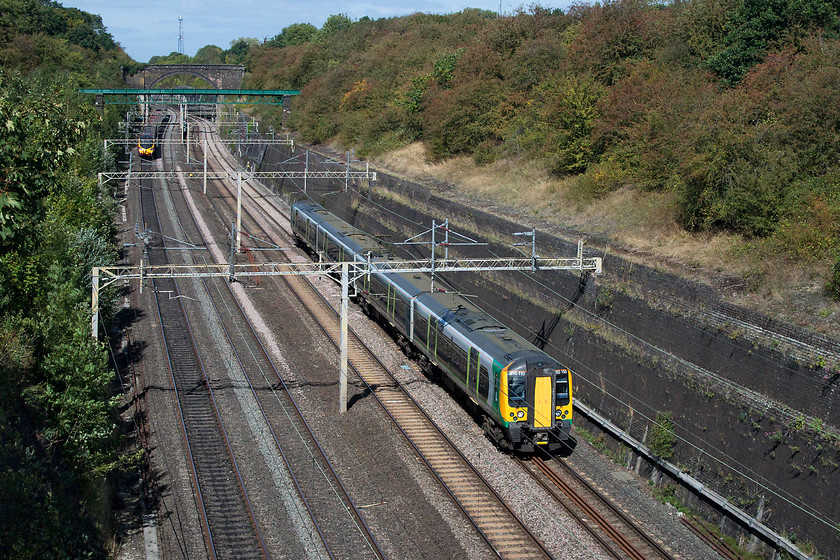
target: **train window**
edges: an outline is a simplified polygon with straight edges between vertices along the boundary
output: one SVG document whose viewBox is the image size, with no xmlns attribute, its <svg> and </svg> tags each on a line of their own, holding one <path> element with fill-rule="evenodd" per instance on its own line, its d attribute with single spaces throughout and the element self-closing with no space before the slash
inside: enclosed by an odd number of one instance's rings
<svg viewBox="0 0 840 560">
<path fill-rule="evenodd" d="M 484 366 L 481 366 L 479 371 L 478 386 L 478 392 L 480 396 L 487 400 L 489 391 L 489 374 L 487 370 Z"/>
<path fill-rule="evenodd" d="M 382 282 L 379 278 L 375 276 L 371 276 L 370 285 L 370 294 L 372 298 L 378 299 L 382 300 L 385 296 L 385 287 Z"/>
<path fill-rule="evenodd" d="M 428 323 L 424 318 L 420 316 L 415 308 L 415 316 L 414 335 L 417 340 L 421 343 L 425 343 L 427 339 L 427 333 Z"/>
<path fill-rule="evenodd" d="M 405 325 L 407 317 L 407 305 L 405 301 L 394 291 L 394 317 L 401 323 L 399 324 Z"/>
<path fill-rule="evenodd" d="M 140 136 L 139 143 L 140 148 L 148 148 L 153 147 L 154 143 L 152 135 L 148 133 L 145 133 Z"/>
<path fill-rule="evenodd" d="M 509 406 L 514 407 L 525 407 L 526 375 L 526 371 L 508 371 L 507 377 L 508 385 L 507 392 L 508 396 Z"/>
<path fill-rule="evenodd" d="M 470 347 L 469 351 L 467 367 L 467 382 L 473 390 L 477 390 L 478 379 L 477 381 L 480 359 L 480 355 L 477 349 L 473 347 Z"/>
<path fill-rule="evenodd" d="M 556 399 L 555 400 L 556 406 L 568 405 L 570 401 L 569 396 L 569 387 L 568 383 L 569 377 L 569 372 L 565 369 L 558 370 L 555 370 L 556 379 L 555 384 Z"/>
<path fill-rule="evenodd" d="M 332 261 L 336 262 L 340 260 L 339 255 L 339 247 L 337 243 L 330 237 L 325 244 L 326 248 L 327 258 Z"/>
<path fill-rule="evenodd" d="M 449 365 L 454 375 L 463 382 L 466 382 L 467 355 L 465 351 L 459 347 L 450 339 L 445 335 L 438 335 L 437 348 L 437 356 L 443 362 Z"/>
</svg>

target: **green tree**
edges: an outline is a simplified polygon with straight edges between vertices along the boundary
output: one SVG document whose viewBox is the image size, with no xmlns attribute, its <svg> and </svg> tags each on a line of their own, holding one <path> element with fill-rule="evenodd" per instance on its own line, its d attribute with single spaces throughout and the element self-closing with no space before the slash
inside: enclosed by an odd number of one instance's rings
<svg viewBox="0 0 840 560">
<path fill-rule="evenodd" d="M 91 14 L 74 8 L 67 8 L 65 12 L 65 16 L 67 23 L 67 30 L 64 35 L 68 41 L 93 51 L 108 50 L 112 50 L 116 48 L 116 44 L 111 35 L 107 32 L 100 16 Z"/>
<path fill-rule="evenodd" d="M 744 0 L 736 9 L 728 25 L 728 32 L 723 44 L 724 48 L 711 57 L 708 62 L 711 69 L 716 72 L 723 82 L 730 84 L 737 84 L 749 69 L 762 60 L 771 48 L 778 47 L 781 40 L 789 35 L 803 35 L 812 30 L 819 28 L 836 31 L 838 26 L 837 6 L 829 0 Z"/>
<path fill-rule="evenodd" d="M 280 48 L 297 45 L 301 45 L 312 41 L 318 30 L 316 27 L 308 23 L 296 23 L 282 29 L 281 33 L 264 43 L 268 46 Z"/>
<path fill-rule="evenodd" d="M 225 64 L 240 64 L 244 63 L 246 57 L 252 48 L 256 46 L 259 42 L 256 38 L 239 38 L 239 39 L 232 41 L 229 49 L 225 53 Z"/>
<path fill-rule="evenodd" d="M 552 84 L 548 92 L 556 103 L 550 103 L 545 107 L 553 113 L 553 119 L 548 115 L 544 116 L 556 124 L 559 133 L 556 138 L 556 159 L 553 168 L 559 173 L 581 173 L 600 157 L 593 143 L 592 134 L 600 114 L 598 104 L 604 93 L 604 88 L 589 76 L 570 76 L 558 83 Z"/>
<path fill-rule="evenodd" d="M 323 25 L 314 37 L 314 41 L 323 42 L 339 33 L 347 31 L 351 29 L 354 21 L 345 14 L 333 14 L 328 17 Z"/>
<path fill-rule="evenodd" d="M 207 45 L 198 49 L 198 50 L 193 58 L 193 62 L 200 64 L 224 64 L 224 50 L 215 45 Z"/>
<path fill-rule="evenodd" d="M 40 79 L 25 83 L 20 77 L 0 72 L 0 146 L 0 248 L 4 242 L 24 245 L 31 236 L 33 229 L 43 216 L 46 196 L 57 181 L 68 169 L 76 158 L 78 146 L 90 123 L 87 117 L 82 116 L 84 109 L 56 84 Z"/>
<path fill-rule="evenodd" d="M 0 152 L 3 180 L 2 234 L 0 238 L 0 415 L 4 429 L 0 431 L 0 503 L 11 505 L 0 509 L 0 556 L 12 558 L 41 557 L 104 558 L 101 536 L 85 515 L 80 501 L 91 498 L 104 473 L 118 465 L 114 434 L 114 404 L 109 392 L 113 376 L 104 346 L 93 341 L 89 331 L 90 266 L 114 263 L 114 255 L 108 191 L 99 189 L 96 180 L 81 179 L 78 173 L 94 168 L 100 149 L 92 150 L 87 138 L 99 127 L 96 113 L 62 85 L 62 79 L 40 75 L 26 78 L 0 70 Z"/>
</svg>

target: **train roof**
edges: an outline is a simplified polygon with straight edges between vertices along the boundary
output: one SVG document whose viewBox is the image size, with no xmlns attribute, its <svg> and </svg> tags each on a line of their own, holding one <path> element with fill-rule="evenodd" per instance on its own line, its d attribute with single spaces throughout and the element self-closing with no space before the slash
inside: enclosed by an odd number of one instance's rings
<svg viewBox="0 0 840 560">
<path fill-rule="evenodd" d="M 394 285 L 411 299 L 437 317 L 450 330 L 456 331 L 462 340 L 480 349 L 503 366 L 521 357 L 532 357 L 537 354 L 545 358 L 545 362 L 558 362 L 480 308 L 468 298 L 454 290 L 440 278 L 435 279 L 437 291 L 431 292 L 431 275 L 424 273 L 383 273 Z M 381 241 L 344 221 L 314 202 L 301 200 L 293 205 L 361 257 L 370 253 L 377 261 L 388 260 L 397 260 L 387 249 Z"/>
<path fill-rule="evenodd" d="M 437 288 L 447 290 L 431 292 L 431 276 L 424 273 L 396 273 L 387 275 L 392 282 L 415 299 L 416 303 L 427 309 L 448 327 L 456 332 L 501 364 L 506 365 L 519 357 L 534 353 L 544 353 L 511 329 L 479 307 L 468 298 L 456 292 L 438 278 L 435 282 Z M 555 361 L 546 355 L 547 360 Z"/>
<path fill-rule="evenodd" d="M 348 247 L 353 253 L 363 257 L 369 254 L 374 258 L 390 260 L 394 257 L 384 244 L 375 237 L 352 226 L 331 213 L 315 202 L 307 201 L 300 201 L 292 206 L 303 213 Z"/>
</svg>

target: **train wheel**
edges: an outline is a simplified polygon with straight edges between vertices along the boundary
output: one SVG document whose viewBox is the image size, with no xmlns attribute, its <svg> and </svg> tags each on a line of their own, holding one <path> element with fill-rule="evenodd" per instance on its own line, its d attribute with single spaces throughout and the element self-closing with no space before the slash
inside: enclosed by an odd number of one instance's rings
<svg viewBox="0 0 840 560">
<path fill-rule="evenodd" d="M 437 368 L 430 362 L 426 356 L 421 356 L 419 360 L 421 369 L 424 375 L 429 379 L 433 381 L 438 381 L 439 377 L 437 372 Z"/>
<path fill-rule="evenodd" d="M 397 342 L 403 352 L 408 358 L 413 359 L 415 355 L 414 347 L 406 337 L 400 333 L 398 336 Z"/>
<path fill-rule="evenodd" d="M 484 413 L 482 416 L 482 427 L 487 437 L 497 445 L 501 447 L 506 443 L 502 431 L 493 419 Z"/>
</svg>

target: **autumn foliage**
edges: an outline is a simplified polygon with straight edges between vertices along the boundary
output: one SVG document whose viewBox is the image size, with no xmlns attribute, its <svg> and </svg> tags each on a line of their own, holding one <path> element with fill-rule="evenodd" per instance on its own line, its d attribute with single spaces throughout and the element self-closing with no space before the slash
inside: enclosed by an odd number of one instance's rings
<svg viewBox="0 0 840 560">
<path fill-rule="evenodd" d="M 836 3 L 825 0 L 693 0 L 665 4 L 640 0 L 615 0 L 593 5 L 575 5 L 566 12 L 535 7 L 500 19 L 492 11 L 470 10 L 448 15 L 416 14 L 400 18 L 358 21 L 325 39 L 279 49 L 264 45 L 251 51 L 249 58 L 252 86 L 302 88 L 291 124 L 313 143 L 335 139 L 355 145 L 362 154 L 377 154 L 420 139 L 433 159 L 472 154 L 478 164 L 511 157 L 538 159 L 560 177 L 579 177 L 580 197 L 598 197 L 622 188 L 674 192 L 680 223 L 690 231 L 729 231 L 764 240 L 792 258 L 824 259 L 840 250 L 836 225 L 840 212 L 837 169 L 840 122 L 840 46 Z"/>
</svg>

